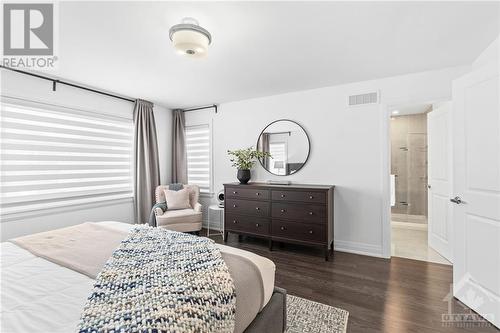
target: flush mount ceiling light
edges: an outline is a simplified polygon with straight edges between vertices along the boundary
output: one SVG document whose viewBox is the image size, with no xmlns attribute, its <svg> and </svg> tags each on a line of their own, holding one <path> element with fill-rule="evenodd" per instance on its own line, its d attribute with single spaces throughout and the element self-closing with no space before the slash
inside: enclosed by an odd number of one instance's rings
<svg viewBox="0 0 500 333">
<path fill-rule="evenodd" d="M 208 50 L 208 47 L 211 43 L 211 35 L 207 30 L 198 25 L 198 21 L 192 18 L 184 18 L 180 24 L 175 25 L 170 28 L 169 33 L 170 40 L 171 40 L 178 53 L 191 57 L 202 57 L 206 55 Z"/>
</svg>

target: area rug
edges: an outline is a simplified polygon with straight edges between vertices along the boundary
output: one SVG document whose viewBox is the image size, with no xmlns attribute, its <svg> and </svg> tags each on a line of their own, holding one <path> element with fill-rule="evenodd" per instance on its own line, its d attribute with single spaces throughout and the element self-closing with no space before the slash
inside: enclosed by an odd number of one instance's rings
<svg viewBox="0 0 500 333">
<path fill-rule="evenodd" d="M 345 333 L 347 328 L 348 315 L 349 315 L 348 311 L 342 309 L 319 303 L 295 296 L 287 295 L 287 328 L 286 333 Z"/>
</svg>

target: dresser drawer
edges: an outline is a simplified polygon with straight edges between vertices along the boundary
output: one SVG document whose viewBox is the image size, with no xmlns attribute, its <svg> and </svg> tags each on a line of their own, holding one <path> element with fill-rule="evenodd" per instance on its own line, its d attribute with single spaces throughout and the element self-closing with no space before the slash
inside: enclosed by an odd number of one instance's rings
<svg viewBox="0 0 500 333">
<path fill-rule="evenodd" d="M 325 242 L 327 239 L 326 230 L 324 226 L 312 224 L 304 224 L 284 221 L 276 220 L 272 221 L 271 233 L 272 237 L 275 237 L 289 239 L 293 239 L 301 241 L 318 242 Z"/>
<path fill-rule="evenodd" d="M 322 192 L 295 191 L 279 190 L 273 190 L 271 196 L 273 201 L 296 201 L 300 202 L 321 203 L 326 203 L 326 193 Z"/>
<path fill-rule="evenodd" d="M 269 217 L 270 203 L 265 201 L 240 200 L 236 199 L 225 199 L 225 208 L 226 212 L 236 214 L 250 215 L 262 217 Z"/>
<path fill-rule="evenodd" d="M 323 205 L 294 204 L 290 203 L 282 203 L 272 202 L 272 217 L 275 218 L 293 220 L 299 220 L 304 222 L 311 223 L 326 224 L 326 207 Z"/>
<path fill-rule="evenodd" d="M 261 200 L 268 200 L 270 197 L 270 190 L 251 188 L 231 187 L 227 187 L 225 193 L 226 197 L 229 198 L 245 198 Z"/>
<path fill-rule="evenodd" d="M 254 217 L 237 215 L 233 214 L 227 214 L 225 220 L 225 230 L 232 231 L 236 231 L 255 234 L 260 235 L 270 235 L 270 220 L 265 218 L 258 218 Z"/>
</svg>

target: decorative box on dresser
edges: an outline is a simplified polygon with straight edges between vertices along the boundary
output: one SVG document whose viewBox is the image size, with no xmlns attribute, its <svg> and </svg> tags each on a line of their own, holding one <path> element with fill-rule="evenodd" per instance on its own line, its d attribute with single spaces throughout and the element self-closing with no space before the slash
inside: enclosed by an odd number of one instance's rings
<svg viewBox="0 0 500 333">
<path fill-rule="evenodd" d="M 224 222 L 225 240 L 229 233 L 233 233 L 261 237 L 269 240 L 269 246 L 272 251 L 273 241 L 286 242 L 317 246 L 323 246 L 326 261 L 333 252 L 334 220 L 333 214 L 334 192 L 334 185 L 307 185 L 303 184 L 285 185 L 275 185 L 264 183 L 252 183 L 246 184 L 230 183 L 224 185 L 225 197 Z"/>
</svg>

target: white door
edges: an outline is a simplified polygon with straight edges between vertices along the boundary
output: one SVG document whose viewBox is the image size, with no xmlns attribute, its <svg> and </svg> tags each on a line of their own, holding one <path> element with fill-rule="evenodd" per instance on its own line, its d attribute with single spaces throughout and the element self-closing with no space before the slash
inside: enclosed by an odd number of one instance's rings
<svg viewBox="0 0 500 333">
<path fill-rule="evenodd" d="M 451 149 L 450 140 L 452 139 L 450 130 L 451 122 L 451 102 L 445 102 L 427 115 L 428 139 L 428 242 L 431 247 L 452 263 L 452 226 L 451 207 L 449 200 L 451 193 Z"/>
<path fill-rule="evenodd" d="M 454 228 L 454 240 L 453 293 L 455 297 L 500 328 L 500 133 L 499 68 L 498 63 L 491 63 L 460 78 L 453 82 L 453 180 L 453 197 L 450 204 L 453 208 Z"/>
</svg>

